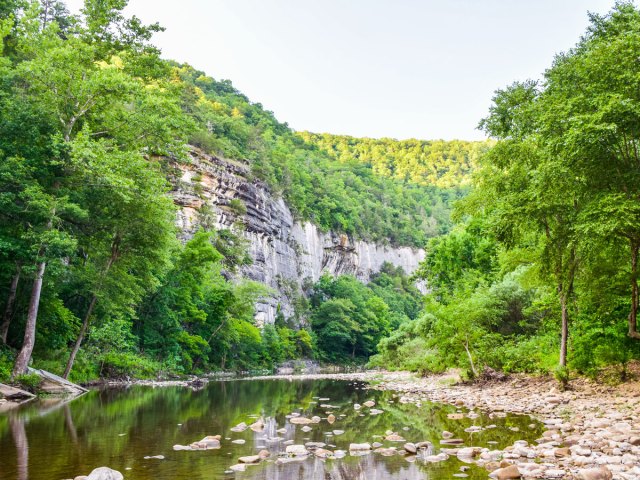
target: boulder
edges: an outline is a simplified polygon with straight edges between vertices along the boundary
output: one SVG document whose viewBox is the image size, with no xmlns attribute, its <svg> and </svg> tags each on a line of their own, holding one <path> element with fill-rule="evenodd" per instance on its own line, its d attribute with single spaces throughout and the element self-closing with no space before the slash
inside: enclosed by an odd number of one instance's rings
<svg viewBox="0 0 640 480">
<path fill-rule="evenodd" d="M 371 445 L 368 443 L 362 443 L 358 444 L 354 443 L 351 443 L 349 447 L 350 452 L 351 451 L 362 451 L 371 450 Z"/>
<path fill-rule="evenodd" d="M 301 456 L 305 456 L 309 453 L 304 445 L 301 445 L 298 444 L 294 445 L 288 445 L 286 448 L 286 452 L 288 455 Z"/>
<path fill-rule="evenodd" d="M 40 391 L 51 394 L 64 394 L 79 395 L 88 392 L 87 388 L 82 387 L 52 373 L 38 369 L 28 368 L 28 374 L 36 374 L 41 378 L 41 382 L 38 388 Z"/>
<path fill-rule="evenodd" d="M 612 480 L 613 476 L 611 471 L 606 467 L 595 468 L 585 469 L 579 470 L 578 475 L 578 479 L 583 480 Z"/>
<path fill-rule="evenodd" d="M 260 419 L 258 420 L 249 426 L 250 429 L 255 432 L 260 432 L 264 430 L 265 425 L 262 419 Z"/>
<path fill-rule="evenodd" d="M 414 454 L 416 453 L 418 448 L 417 447 L 414 443 L 408 442 L 404 444 L 404 450 L 408 452 L 409 453 Z"/>
<path fill-rule="evenodd" d="M 332 456 L 333 456 L 333 452 L 329 450 L 327 450 L 323 448 L 317 448 L 314 452 L 314 456 L 321 458 L 326 458 Z"/>
<path fill-rule="evenodd" d="M 496 470 L 490 474 L 490 477 L 494 478 L 498 480 L 508 480 L 517 479 L 521 478 L 521 474 L 517 466 L 513 465 L 509 465 L 509 466 Z"/>
<path fill-rule="evenodd" d="M 0 398 L 5 398 L 11 401 L 19 401 L 33 398 L 36 396 L 29 392 L 7 385 L 0 383 Z"/>
<path fill-rule="evenodd" d="M 87 476 L 87 480 L 122 480 L 124 479 L 123 475 L 119 472 L 115 470 L 111 469 L 107 467 L 100 467 L 95 469 Z"/>
<path fill-rule="evenodd" d="M 245 422 L 241 422 L 241 423 L 231 428 L 230 430 L 234 432 L 242 432 L 248 428 L 247 424 Z"/>
</svg>

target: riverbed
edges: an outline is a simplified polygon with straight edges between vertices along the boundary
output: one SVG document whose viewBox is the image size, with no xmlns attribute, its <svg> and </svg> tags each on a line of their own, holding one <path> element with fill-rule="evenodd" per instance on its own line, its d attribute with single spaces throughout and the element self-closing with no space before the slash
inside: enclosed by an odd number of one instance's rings
<svg viewBox="0 0 640 480">
<path fill-rule="evenodd" d="M 279 378 L 265 379 L 212 381 L 198 389 L 175 386 L 138 385 L 111 387 L 94 390 L 70 402 L 52 398 L 40 399 L 22 408 L 0 416 L 0 480 L 39 480 L 64 479 L 87 474 L 96 467 L 107 466 L 123 473 L 126 479 L 146 480 L 183 479 L 363 479 L 488 478 L 488 471 L 455 454 L 445 455 L 448 449 L 469 446 L 500 450 L 519 440 L 532 441 L 542 435 L 543 425 L 527 416 L 501 412 L 487 413 L 459 406 L 427 402 L 401 403 L 398 392 L 368 389 L 363 381 L 320 378 L 300 380 Z M 220 448 L 205 450 L 176 450 L 174 446 L 187 446 L 206 437 L 220 435 Z M 230 471 L 240 457 L 255 455 L 266 450 L 270 456 L 242 472 Z M 311 445 L 310 454 L 302 457 L 286 455 L 287 445 Z M 341 458 L 320 458 L 312 453 L 318 444 L 326 444 L 322 448 Z M 370 443 L 373 449 L 362 452 L 350 451 L 350 444 Z M 413 454 L 405 451 L 404 444 L 426 442 Z M 317 423 L 299 424 L 294 418 L 309 418 L 320 417 Z M 454 445 L 441 443 L 447 440 L 460 440 Z M 257 428 L 241 428 L 257 423 Z"/>
</svg>

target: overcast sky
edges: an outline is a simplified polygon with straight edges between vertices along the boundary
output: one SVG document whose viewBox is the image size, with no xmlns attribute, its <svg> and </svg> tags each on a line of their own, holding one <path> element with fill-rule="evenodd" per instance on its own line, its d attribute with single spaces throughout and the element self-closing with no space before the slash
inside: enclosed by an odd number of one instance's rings
<svg viewBox="0 0 640 480">
<path fill-rule="evenodd" d="M 254 102 L 259 102 L 295 129 L 372 137 L 468 139 L 484 138 L 475 127 L 488 110 L 493 91 L 514 81 L 539 77 L 552 62 L 554 54 L 572 47 L 588 25 L 587 12 L 607 13 L 613 5 L 613 0 L 217 0 L 130 0 L 128 13 L 137 15 L 147 23 L 159 21 L 167 30 L 154 38 L 164 57 L 188 63 L 217 79 L 228 79 Z M 66 0 L 72 10 L 79 8 L 83 0 Z"/>
</svg>

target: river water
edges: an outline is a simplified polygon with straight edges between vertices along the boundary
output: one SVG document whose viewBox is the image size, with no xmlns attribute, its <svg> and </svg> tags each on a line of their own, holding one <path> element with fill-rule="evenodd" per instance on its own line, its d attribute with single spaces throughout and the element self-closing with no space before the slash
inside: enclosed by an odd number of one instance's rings
<svg viewBox="0 0 640 480">
<path fill-rule="evenodd" d="M 67 403 L 53 398 L 40 400 L 18 410 L 0 415 L 0 480 L 59 480 L 87 474 L 96 467 L 107 466 L 123 473 L 126 480 L 267 479 L 271 480 L 350 479 L 376 480 L 395 479 L 445 479 L 464 475 L 474 479 L 488 479 L 486 470 L 462 462 L 454 456 L 442 462 L 432 463 L 424 461 L 424 456 L 384 456 L 373 452 L 363 456 L 347 456 L 341 459 L 321 459 L 311 456 L 305 460 L 282 464 L 275 461 L 278 452 L 284 451 L 287 439 L 299 445 L 309 441 L 324 442 L 330 450 L 343 449 L 348 451 L 350 443 L 377 442 L 402 449 L 403 444 L 383 440 L 386 430 L 393 430 L 410 442 L 431 441 L 435 446 L 432 453 L 438 454 L 444 429 L 464 440 L 464 446 L 503 448 L 518 439 L 531 440 L 540 437 L 542 426 L 528 417 L 514 415 L 452 419 L 447 415 L 458 412 L 468 413 L 453 406 L 427 403 L 420 406 L 400 403 L 393 392 L 366 390 L 362 383 L 333 380 L 269 380 L 213 381 L 197 392 L 183 387 L 154 387 L 136 386 L 94 391 Z M 273 458 L 238 473 L 229 473 L 228 468 L 241 456 L 257 454 L 261 449 L 270 450 Z M 187 445 L 209 435 L 222 435 L 221 448 L 207 451 L 173 451 L 175 444 Z M 324 419 L 319 423 L 310 425 L 312 431 L 304 432 L 301 425 L 290 424 L 288 416 L 295 412 L 310 418 L 316 414 Z M 232 432 L 230 428 L 242 422 L 250 424 L 260 417 L 265 421 L 265 431 Z M 352 404 L 374 399 L 381 414 L 371 416 L 369 407 L 355 410 Z M 464 432 L 473 425 L 487 428 L 477 433 Z M 333 425 L 327 422 L 328 411 L 337 417 Z M 237 439 L 245 439 L 245 444 L 230 443 Z M 165 459 L 144 459 L 161 454 Z M 276 433 L 280 428 L 287 428 L 286 434 Z M 345 433 L 333 435 L 334 429 Z"/>
</svg>

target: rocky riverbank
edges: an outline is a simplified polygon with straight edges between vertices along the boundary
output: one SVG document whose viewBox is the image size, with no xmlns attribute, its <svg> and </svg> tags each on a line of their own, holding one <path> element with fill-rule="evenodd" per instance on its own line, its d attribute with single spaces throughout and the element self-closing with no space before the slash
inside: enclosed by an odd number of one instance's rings
<svg viewBox="0 0 640 480">
<path fill-rule="evenodd" d="M 457 455 L 486 468 L 494 478 L 503 479 L 513 478 L 606 480 L 611 479 L 640 480 L 640 382 L 630 382 L 614 387 L 595 383 L 585 379 L 572 380 L 567 391 L 559 391 L 555 380 L 545 377 L 513 376 L 501 381 L 492 381 L 479 384 L 457 384 L 454 376 L 442 376 L 419 379 L 405 374 L 385 374 L 380 377 L 370 376 L 381 381 L 371 384 L 371 388 L 398 392 L 399 402 L 419 404 L 428 401 L 453 404 L 459 407 L 460 413 L 467 414 L 475 409 L 499 415 L 503 412 L 527 414 L 542 421 L 547 426 L 543 436 L 532 444 L 521 440 L 499 452 L 470 445 L 445 450 L 448 455 Z"/>
</svg>

